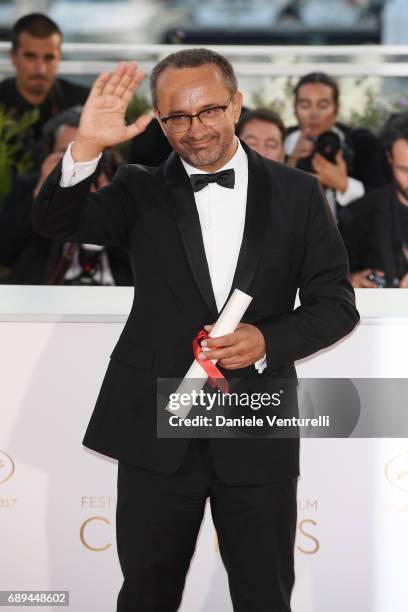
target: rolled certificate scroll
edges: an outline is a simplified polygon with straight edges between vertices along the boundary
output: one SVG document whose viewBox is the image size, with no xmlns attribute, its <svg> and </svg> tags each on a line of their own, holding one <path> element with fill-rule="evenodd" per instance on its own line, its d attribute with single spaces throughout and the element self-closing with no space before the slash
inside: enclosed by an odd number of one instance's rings
<svg viewBox="0 0 408 612">
<path fill-rule="evenodd" d="M 247 294 L 235 288 L 233 292 L 211 331 L 208 337 L 219 337 L 234 331 L 241 320 L 253 298 Z M 183 380 L 180 384 L 176 392 L 178 394 L 186 393 L 190 394 L 194 390 L 198 392 L 204 387 L 207 379 L 207 374 L 198 361 L 194 360 Z M 180 406 L 175 413 L 167 404 L 166 410 L 182 419 L 186 417 L 191 409 L 192 405 Z M 210 360 L 215 364 L 218 360 Z"/>
</svg>

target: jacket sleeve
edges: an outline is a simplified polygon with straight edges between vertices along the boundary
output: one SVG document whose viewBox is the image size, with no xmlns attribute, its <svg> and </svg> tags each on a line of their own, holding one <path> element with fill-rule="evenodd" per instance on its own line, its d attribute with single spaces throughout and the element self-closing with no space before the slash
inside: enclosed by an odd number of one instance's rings
<svg viewBox="0 0 408 612">
<path fill-rule="evenodd" d="M 309 199 L 305 235 L 303 261 L 300 274 L 299 289 L 300 306 L 291 313 L 272 316 L 257 323 L 265 338 L 268 368 L 275 370 L 291 364 L 295 361 L 308 356 L 334 343 L 352 331 L 360 319 L 355 306 L 354 291 L 348 279 L 349 272 L 347 254 L 333 217 L 319 183 L 316 179 Z"/>
<path fill-rule="evenodd" d="M 62 163 L 60 161 L 47 178 L 33 204 L 31 217 L 34 230 L 44 236 L 63 241 L 94 244 L 103 246 L 110 245 L 126 247 L 129 241 L 130 233 L 137 216 L 135 204 L 128 190 L 128 166 L 120 166 L 112 181 L 106 186 L 92 193 L 90 191 L 94 174 L 72 187 L 61 188 L 60 184 Z"/>
</svg>

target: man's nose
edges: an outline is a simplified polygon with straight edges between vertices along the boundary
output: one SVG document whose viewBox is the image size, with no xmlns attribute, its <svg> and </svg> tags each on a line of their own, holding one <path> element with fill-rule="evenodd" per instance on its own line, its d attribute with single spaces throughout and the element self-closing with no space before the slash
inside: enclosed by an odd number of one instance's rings
<svg viewBox="0 0 408 612">
<path fill-rule="evenodd" d="M 36 71 L 40 74 L 41 74 L 45 75 L 47 71 L 47 66 L 45 61 L 41 59 L 38 59 L 36 63 Z"/>
<path fill-rule="evenodd" d="M 199 136 L 206 133 L 207 132 L 207 128 L 203 125 L 198 116 L 193 116 L 195 117 L 192 117 L 191 123 L 189 131 L 191 135 L 195 136 Z"/>
</svg>

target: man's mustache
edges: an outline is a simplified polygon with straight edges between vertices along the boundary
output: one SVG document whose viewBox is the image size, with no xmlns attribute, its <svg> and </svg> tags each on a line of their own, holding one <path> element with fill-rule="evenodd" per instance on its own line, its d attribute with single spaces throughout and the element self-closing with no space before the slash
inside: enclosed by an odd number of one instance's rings
<svg viewBox="0 0 408 612">
<path fill-rule="evenodd" d="M 193 144 L 191 143 L 197 144 L 201 142 L 206 142 L 214 139 L 213 137 L 207 136 L 207 137 L 199 139 L 190 138 L 190 137 L 182 139 L 180 142 L 182 143 L 180 144 Z"/>
<path fill-rule="evenodd" d="M 38 74 L 34 74 L 29 77 L 29 80 L 40 80 L 47 81 L 48 79 L 44 75 Z"/>
</svg>

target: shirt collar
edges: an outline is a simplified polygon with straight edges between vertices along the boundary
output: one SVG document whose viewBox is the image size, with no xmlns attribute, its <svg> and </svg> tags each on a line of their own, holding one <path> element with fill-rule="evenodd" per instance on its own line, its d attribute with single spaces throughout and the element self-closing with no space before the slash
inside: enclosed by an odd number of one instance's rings
<svg viewBox="0 0 408 612">
<path fill-rule="evenodd" d="M 221 168 L 218 171 L 226 170 L 231 168 L 235 170 L 235 172 L 239 174 L 240 170 L 246 166 L 247 162 L 247 157 L 245 152 L 238 138 L 235 137 L 238 145 L 236 151 L 231 159 Z M 182 163 L 189 177 L 192 174 L 204 174 L 208 172 L 192 166 L 180 157 Z"/>
</svg>

